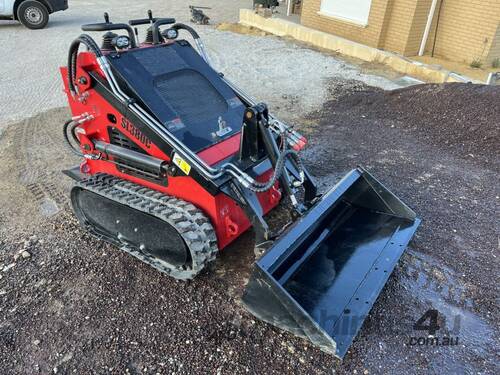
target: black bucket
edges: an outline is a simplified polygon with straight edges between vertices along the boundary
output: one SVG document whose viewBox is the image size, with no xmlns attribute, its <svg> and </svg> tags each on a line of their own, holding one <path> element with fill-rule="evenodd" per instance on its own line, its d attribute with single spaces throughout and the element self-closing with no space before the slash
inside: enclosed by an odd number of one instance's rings
<svg viewBox="0 0 500 375">
<path fill-rule="evenodd" d="M 349 173 L 284 234 L 258 261 L 242 298 L 246 308 L 258 318 L 276 326 L 308 339 L 324 351 L 342 358 L 345 354 L 419 224 L 416 214 L 367 172 L 360 167 Z"/>
</svg>

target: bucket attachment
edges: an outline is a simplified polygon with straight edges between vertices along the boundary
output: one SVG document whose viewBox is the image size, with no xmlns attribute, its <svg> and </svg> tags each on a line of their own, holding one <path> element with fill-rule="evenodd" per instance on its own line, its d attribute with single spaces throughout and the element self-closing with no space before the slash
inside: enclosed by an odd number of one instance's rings
<svg viewBox="0 0 500 375">
<path fill-rule="evenodd" d="M 349 173 L 327 193 L 300 219 L 258 260 L 243 297 L 244 306 L 258 318 L 294 334 L 308 339 L 321 349 L 340 358 L 344 356 L 420 222 L 415 213 L 366 171 L 358 167 Z"/>
</svg>

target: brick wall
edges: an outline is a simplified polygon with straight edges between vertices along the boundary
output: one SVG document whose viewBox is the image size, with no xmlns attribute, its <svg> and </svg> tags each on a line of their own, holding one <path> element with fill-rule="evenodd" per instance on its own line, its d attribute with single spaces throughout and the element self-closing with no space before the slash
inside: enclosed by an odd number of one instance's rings
<svg viewBox="0 0 500 375">
<path fill-rule="evenodd" d="M 491 65 L 491 62 L 496 59 L 500 59 L 500 24 L 497 28 L 495 36 L 493 40 L 492 46 L 488 57 L 486 63 Z"/>
<path fill-rule="evenodd" d="M 321 0 L 304 0 L 301 18 L 301 23 L 306 26 L 341 36 L 351 40 L 379 48 L 404 54 L 414 54 L 418 51 L 427 20 L 427 16 L 432 0 L 372 0 L 371 8 L 367 27 L 358 25 L 318 14 L 320 10 Z"/>
<path fill-rule="evenodd" d="M 379 48 L 398 53 L 405 54 L 409 34 L 412 27 L 412 21 L 416 7 L 416 0 L 390 0 L 387 16 L 386 29 L 383 40 L 380 44 Z"/>
<path fill-rule="evenodd" d="M 437 33 L 436 32 L 437 12 L 433 23 L 433 27 L 426 48 L 426 53 L 431 53 L 435 38 L 435 56 L 442 57 L 452 60 L 468 63 L 475 59 L 481 59 L 485 62 L 491 61 L 493 57 L 490 50 L 493 45 L 496 49 L 495 40 L 500 19 L 500 0 L 443 0 Z M 496 51 L 496 57 L 500 56 L 498 51 Z"/>
<path fill-rule="evenodd" d="M 380 40 L 384 24 L 387 7 L 389 0 L 372 0 L 368 23 L 367 27 L 329 17 L 323 15 L 319 15 L 321 0 L 304 0 L 303 3 L 301 17 L 301 23 L 306 26 L 343 37 L 361 43 L 375 47 L 379 47 Z"/>
<path fill-rule="evenodd" d="M 404 54 L 408 56 L 418 55 L 428 18 L 430 9 L 432 4 L 432 0 L 418 0 L 415 6 L 415 10 L 407 42 L 405 49 Z"/>
<path fill-rule="evenodd" d="M 417 55 L 419 50 L 426 24 L 432 0 L 372 0 L 371 8 L 367 27 L 358 25 L 318 14 L 320 8 L 321 0 L 303 0 L 301 19 L 303 25 L 340 36 L 364 44 L 409 56 Z M 489 64 L 495 58 L 500 57 L 500 0 L 442 0 L 438 4 L 426 47 L 426 54 L 431 52 L 435 42 L 435 56 L 470 63 L 473 59 L 481 58 L 483 62 Z M 437 15 L 442 2 L 439 25 L 436 35 Z"/>
</svg>

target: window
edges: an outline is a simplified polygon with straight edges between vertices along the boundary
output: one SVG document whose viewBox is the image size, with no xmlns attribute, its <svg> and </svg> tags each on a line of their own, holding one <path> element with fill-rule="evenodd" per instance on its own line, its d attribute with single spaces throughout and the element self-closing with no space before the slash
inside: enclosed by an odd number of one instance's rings
<svg viewBox="0 0 500 375">
<path fill-rule="evenodd" d="M 367 25 L 371 6 L 371 0 L 321 0 L 320 13 L 324 15 L 356 23 L 362 25 Z"/>
</svg>

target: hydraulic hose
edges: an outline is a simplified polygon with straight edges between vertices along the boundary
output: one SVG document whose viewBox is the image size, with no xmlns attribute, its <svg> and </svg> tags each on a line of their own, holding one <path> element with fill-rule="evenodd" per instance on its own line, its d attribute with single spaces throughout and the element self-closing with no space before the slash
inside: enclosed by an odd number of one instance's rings
<svg viewBox="0 0 500 375">
<path fill-rule="evenodd" d="M 273 175 L 267 182 L 263 183 L 256 181 L 247 188 L 255 192 L 265 192 L 272 188 L 276 182 L 281 176 L 285 167 L 286 158 L 289 156 L 294 163 L 301 177 L 300 186 L 304 181 L 304 177 L 303 166 L 301 161 L 298 155 L 294 150 L 286 149 L 287 141 L 287 132 L 285 131 L 281 133 L 282 149 L 279 155 L 275 166 Z"/>
<path fill-rule="evenodd" d="M 166 138 L 164 133 L 168 134 L 168 140 L 180 154 L 197 167 L 202 174 L 211 179 L 217 178 L 225 173 L 228 173 L 237 179 L 246 187 L 257 192 L 269 190 L 281 175 L 284 169 L 286 157 L 290 157 L 300 174 L 300 179 L 295 186 L 301 185 L 304 180 L 304 175 L 302 166 L 298 157 L 294 150 L 286 150 L 286 133 L 281 131 L 281 135 L 284 140 L 282 146 L 283 150 L 278 157 L 277 164 L 273 175 L 269 181 L 265 183 L 260 183 L 249 176 L 235 165 L 231 163 L 227 163 L 216 169 L 207 165 L 166 130 L 163 128 L 159 135 Z M 70 91 L 73 96 L 77 94 L 77 87 L 75 87 L 77 59 L 78 51 L 80 44 L 84 44 L 96 57 L 99 65 L 109 83 L 112 90 L 117 97 L 126 104 L 129 109 L 152 127 L 154 131 L 159 131 L 158 124 L 156 120 L 146 111 L 140 106 L 132 102 L 128 96 L 122 91 L 110 69 L 105 57 L 96 43 L 88 34 L 81 34 L 78 38 L 73 41 L 70 47 L 68 58 L 68 86 Z M 183 24 L 177 24 L 173 26 L 179 29 L 184 29 L 191 33 L 195 41 L 202 58 L 210 64 L 203 45 L 199 36 L 191 27 Z M 66 132 L 70 124 L 65 124 L 65 139 L 73 152 L 82 157 L 80 150 L 76 150 L 70 142 Z M 73 126 L 72 131 L 73 136 L 76 137 Z"/>
<path fill-rule="evenodd" d="M 189 32 L 193 38 L 195 40 L 200 38 L 199 34 L 191 27 L 182 23 L 177 23 L 173 25 L 172 28 L 178 30 L 183 29 Z"/>
<path fill-rule="evenodd" d="M 96 55 L 96 57 L 101 57 L 102 53 L 100 49 L 96 43 L 88 34 L 82 34 L 72 42 L 69 49 L 68 56 L 68 84 L 70 92 L 74 96 L 76 93 L 75 81 L 76 77 L 76 71 L 78 50 L 80 46 L 80 44 L 84 44 L 87 48 L 90 51 Z"/>
<path fill-rule="evenodd" d="M 71 152 L 76 155 L 82 157 L 84 156 L 82 152 L 81 152 L 79 148 L 75 147 L 69 138 L 68 132 L 68 128 L 70 129 L 70 133 L 73 139 L 76 143 L 80 143 L 76 135 L 75 130 L 78 123 L 72 120 L 69 120 L 64 123 L 63 130 L 63 135 L 66 142 L 66 144 Z"/>
<path fill-rule="evenodd" d="M 248 188 L 255 192 L 265 192 L 272 188 L 277 180 L 281 177 L 282 171 L 283 173 L 286 157 L 295 153 L 295 151 L 291 150 L 286 150 L 279 155 L 272 177 L 265 183 L 255 182 Z"/>
</svg>

